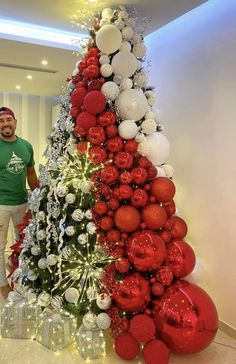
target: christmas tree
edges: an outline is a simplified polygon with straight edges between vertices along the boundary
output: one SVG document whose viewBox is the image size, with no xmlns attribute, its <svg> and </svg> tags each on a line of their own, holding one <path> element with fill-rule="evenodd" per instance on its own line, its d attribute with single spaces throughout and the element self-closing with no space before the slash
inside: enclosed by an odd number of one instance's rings
<svg viewBox="0 0 236 364">
<path fill-rule="evenodd" d="M 29 290 L 37 295 L 38 303 L 43 307 L 50 307 L 55 310 L 62 309 L 82 318 L 82 325 L 79 330 L 79 349 L 84 358 L 95 358 L 97 353 L 86 351 L 80 338 L 89 337 L 99 330 L 109 329 L 115 341 L 115 351 L 122 359 L 131 360 L 141 353 L 140 343 L 144 343 L 143 355 L 146 363 L 168 363 L 169 351 L 182 354 L 196 353 L 209 345 L 217 332 L 217 312 L 211 299 L 201 288 L 183 279 L 191 273 L 195 264 L 194 250 L 184 239 L 187 233 L 187 224 L 176 212 L 174 197 L 173 168 L 166 163 L 169 153 L 169 142 L 164 135 L 158 112 L 154 107 L 155 93 L 148 83 L 144 62 L 146 51 L 143 35 L 135 30 L 136 19 L 122 7 L 115 10 L 107 8 L 96 16 L 90 32 L 90 37 L 74 70 L 65 93 L 61 98 L 61 108 L 45 154 L 48 161 L 40 170 L 40 188 L 33 192 L 30 202 L 32 217 L 25 231 L 23 247 L 20 256 L 20 266 L 14 273 L 15 287 L 19 290 Z"/>
</svg>

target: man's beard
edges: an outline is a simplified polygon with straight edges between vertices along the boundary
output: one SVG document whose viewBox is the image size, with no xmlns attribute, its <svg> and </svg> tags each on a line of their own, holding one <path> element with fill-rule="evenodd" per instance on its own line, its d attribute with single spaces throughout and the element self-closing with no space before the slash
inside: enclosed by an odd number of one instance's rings
<svg viewBox="0 0 236 364">
<path fill-rule="evenodd" d="M 0 135 L 5 138 L 11 138 L 14 134 L 14 130 L 12 128 L 8 128 L 11 129 L 7 132 L 4 132 L 4 128 L 1 132 Z"/>
</svg>

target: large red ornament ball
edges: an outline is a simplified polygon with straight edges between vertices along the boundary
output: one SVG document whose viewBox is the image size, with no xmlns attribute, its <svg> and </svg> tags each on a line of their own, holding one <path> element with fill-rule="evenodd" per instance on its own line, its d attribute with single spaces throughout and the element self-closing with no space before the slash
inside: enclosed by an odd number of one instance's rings
<svg viewBox="0 0 236 364">
<path fill-rule="evenodd" d="M 172 352 L 179 354 L 191 354 L 196 353 L 206 348 L 211 343 L 215 336 L 218 328 L 218 317 L 216 308 L 213 302 L 207 293 L 199 287 L 185 281 L 177 281 L 176 283 L 168 288 L 159 302 L 155 316 L 155 320 L 158 334 L 161 340 L 165 342 Z"/>
<path fill-rule="evenodd" d="M 148 178 L 147 170 L 142 167 L 136 167 L 131 170 L 132 179 L 137 185 L 141 185 L 145 183 Z"/>
<path fill-rule="evenodd" d="M 137 341 L 142 342 L 146 342 L 152 339 L 155 334 L 156 329 L 155 326 L 154 320 L 148 316 L 144 314 L 139 314 L 131 318 L 129 331 Z"/>
<path fill-rule="evenodd" d="M 107 160 L 107 154 L 105 148 L 104 148 L 100 146 L 94 146 L 89 149 L 89 158 L 93 164 L 98 165 L 99 165 Z"/>
<path fill-rule="evenodd" d="M 116 114 L 110 111 L 106 111 L 102 113 L 98 116 L 98 124 L 104 127 L 107 126 L 115 124 L 117 120 L 117 118 Z"/>
<path fill-rule="evenodd" d="M 168 347 L 160 340 L 155 339 L 145 344 L 143 351 L 143 356 L 146 364 L 168 364 L 169 362 L 170 351 Z"/>
<path fill-rule="evenodd" d="M 134 231 L 138 228 L 140 224 L 141 218 L 139 211 L 134 207 L 130 205 L 123 205 L 118 208 L 115 212 L 114 217 L 114 221 L 116 226 L 120 231 L 129 233 Z"/>
<path fill-rule="evenodd" d="M 80 127 L 87 133 L 90 128 L 96 125 L 96 117 L 92 114 L 86 111 L 84 111 L 79 114 L 76 119 L 76 124 L 79 128 Z"/>
<path fill-rule="evenodd" d="M 88 91 L 83 87 L 79 88 L 77 88 L 72 92 L 71 97 L 71 101 L 72 105 L 78 107 L 79 109 L 83 105 L 85 96 L 87 95 Z"/>
<path fill-rule="evenodd" d="M 127 255 L 130 261 L 135 267 L 139 271 L 150 271 L 155 270 L 160 267 L 164 260 L 166 256 L 166 248 L 164 243 L 160 237 L 156 234 L 151 231 L 144 230 L 139 232 L 135 232 L 132 237 L 128 240 L 127 249 Z"/>
<path fill-rule="evenodd" d="M 98 114 L 104 111 L 106 104 L 106 100 L 105 96 L 99 91 L 96 90 L 88 92 L 84 99 L 84 106 L 86 110 L 92 114 Z"/>
<path fill-rule="evenodd" d="M 173 182 L 169 179 L 165 177 L 160 177 L 153 180 L 150 185 L 151 186 L 150 190 L 150 194 L 155 197 L 158 202 L 167 202 L 173 199 L 173 198 L 175 194 L 175 186 Z"/>
<path fill-rule="evenodd" d="M 168 245 L 167 252 L 167 261 L 169 266 L 171 267 L 172 271 L 177 278 L 182 278 L 191 273 L 194 268 L 196 260 L 194 252 L 191 246 L 187 243 L 183 241 L 174 241 L 174 242 Z"/>
<path fill-rule="evenodd" d="M 170 218 L 171 222 L 171 234 L 173 239 L 175 239 L 182 240 L 186 235 L 188 230 L 187 225 L 183 219 L 177 216 L 173 216 Z"/>
<path fill-rule="evenodd" d="M 118 152 L 115 157 L 115 160 L 114 160 L 117 167 L 117 168 L 124 169 L 130 169 L 133 163 L 133 158 L 131 154 L 126 152 Z"/>
<path fill-rule="evenodd" d="M 91 127 L 88 132 L 88 140 L 92 143 L 96 145 L 102 144 L 105 140 L 106 137 L 105 134 L 104 128 L 100 126 L 93 126 L 95 127 Z"/>
<path fill-rule="evenodd" d="M 147 228 L 153 230 L 157 230 L 163 227 L 167 219 L 167 216 L 165 211 L 162 207 L 157 204 L 153 203 L 153 204 L 146 205 L 142 210 L 141 212 L 142 220 L 146 225 Z"/>
<path fill-rule="evenodd" d="M 113 294 L 113 298 L 117 305 L 122 309 L 128 312 L 133 312 L 131 313 L 137 312 L 144 309 L 150 301 L 150 289 L 148 281 L 142 277 L 139 273 L 135 273 L 127 276 L 122 281 L 118 282 Z"/>
<path fill-rule="evenodd" d="M 126 360 L 133 360 L 139 354 L 140 348 L 138 341 L 129 333 L 128 332 L 124 332 L 120 334 L 119 334 L 115 341 L 115 350 L 118 356 L 123 359 Z"/>
<path fill-rule="evenodd" d="M 131 198 L 131 204 L 136 207 L 143 207 L 147 204 L 148 196 L 147 192 L 144 189 L 138 188 L 136 189 L 135 189 Z"/>
</svg>

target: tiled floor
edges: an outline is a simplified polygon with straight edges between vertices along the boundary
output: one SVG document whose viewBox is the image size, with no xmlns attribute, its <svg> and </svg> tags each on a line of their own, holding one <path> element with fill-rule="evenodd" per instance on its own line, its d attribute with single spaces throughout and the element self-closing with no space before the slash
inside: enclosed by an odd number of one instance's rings
<svg viewBox="0 0 236 364">
<path fill-rule="evenodd" d="M 64 349 L 58 353 L 53 352 L 34 341 L 17 339 L 0 339 L 0 364 L 79 364 L 83 364 L 87 363 L 80 357 L 74 344 L 69 347 Z M 236 364 L 236 341 L 222 332 L 219 331 L 214 341 L 207 349 L 200 353 L 189 356 L 181 356 L 171 355 L 170 364 Z M 108 345 L 107 356 L 104 358 L 91 361 L 89 363 L 100 364 L 123 364 L 127 363 L 136 364 L 144 364 L 142 358 L 129 362 L 121 360 L 114 354 L 111 343 Z"/>
</svg>

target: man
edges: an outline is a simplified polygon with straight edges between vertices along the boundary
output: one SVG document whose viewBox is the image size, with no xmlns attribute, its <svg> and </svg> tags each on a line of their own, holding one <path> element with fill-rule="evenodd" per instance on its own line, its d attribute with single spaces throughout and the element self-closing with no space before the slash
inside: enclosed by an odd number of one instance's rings
<svg viewBox="0 0 236 364">
<path fill-rule="evenodd" d="M 6 299 L 11 288 L 6 278 L 6 274 L 4 254 L 9 226 L 10 219 L 12 219 L 14 229 L 20 223 L 21 223 L 26 212 L 28 196 L 26 186 L 26 179 L 31 190 L 35 189 L 38 185 L 37 177 L 35 172 L 34 165 L 33 149 L 30 143 L 23 139 L 16 136 L 15 132 L 17 121 L 13 111 L 6 107 L 1 107 L 0 110 L 0 291 L 3 298 Z"/>
</svg>

